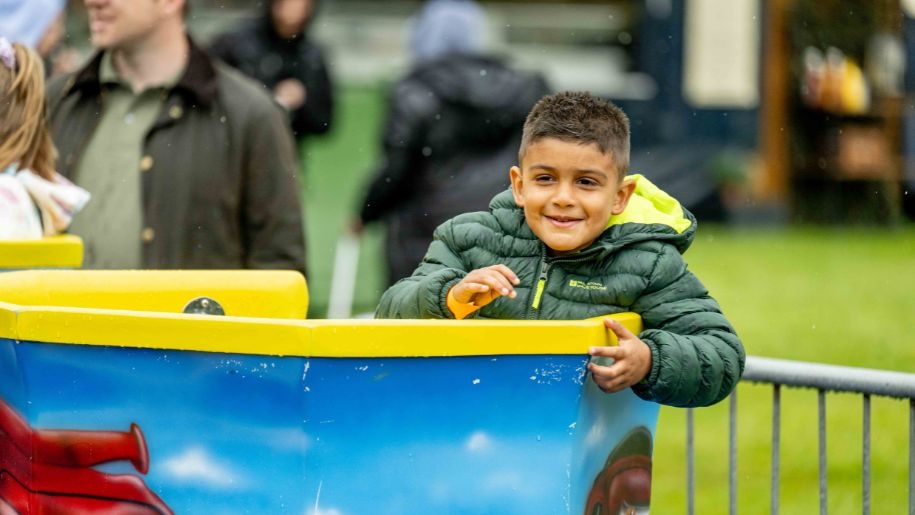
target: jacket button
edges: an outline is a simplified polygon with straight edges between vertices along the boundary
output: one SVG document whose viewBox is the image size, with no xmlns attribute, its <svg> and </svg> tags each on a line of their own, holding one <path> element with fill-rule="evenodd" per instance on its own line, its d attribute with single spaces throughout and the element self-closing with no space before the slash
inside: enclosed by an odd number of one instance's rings
<svg viewBox="0 0 915 515">
<path fill-rule="evenodd" d="M 169 115 L 171 119 L 175 120 L 180 118 L 183 114 L 183 110 L 181 106 L 177 105 L 172 105 L 169 110 Z"/>
<path fill-rule="evenodd" d="M 155 237 L 155 233 L 154 229 L 150 227 L 143 228 L 141 235 L 143 243 L 149 243 L 153 241 Z"/>
<path fill-rule="evenodd" d="M 140 163 L 140 170 L 143 172 L 149 171 L 152 167 L 154 163 L 152 156 L 146 155 L 141 158 Z"/>
</svg>

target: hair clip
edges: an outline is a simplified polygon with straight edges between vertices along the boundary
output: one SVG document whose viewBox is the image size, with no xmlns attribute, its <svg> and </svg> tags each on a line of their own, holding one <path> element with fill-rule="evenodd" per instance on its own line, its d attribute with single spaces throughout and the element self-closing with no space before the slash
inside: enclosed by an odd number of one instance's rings
<svg viewBox="0 0 915 515">
<path fill-rule="evenodd" d="M 15 70 L 16 64 L 15 50 L 8 40 L 4 37 L 0 37 L 0 61 L 9 69 L 13 71 Z"/>
</svg>

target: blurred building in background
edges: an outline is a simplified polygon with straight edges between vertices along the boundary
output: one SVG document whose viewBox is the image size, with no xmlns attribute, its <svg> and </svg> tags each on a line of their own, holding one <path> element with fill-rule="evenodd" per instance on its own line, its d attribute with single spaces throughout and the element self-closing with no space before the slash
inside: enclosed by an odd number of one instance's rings
<svg viewBox="0 0 915 515">
<path fill-rule="evenodd" d="M 491 19 L 487 36 L 490 48 L 511 58 L 518 67 L 540 69 L 555 88 L 588 90 L 616 101 L 631 116 L 633 124 L 632 170 L 646 174 L 696 212 L 699 219 L 746 222 L 846 222 L 889 223 L 912 211 L 915 181 L 914 72 L 904 65 L 915 49 L 913 0 L 721 0 L 481 1 Z M 341 84 L 370 85 L 390 82 L 407 71 L 406 28 L 421 1 L 323 0 L 313 35 L 328 48 L 334 74 Z M 192 0 L 191 31 L 204 41 L 241 18 L 257 11 L 258 0 Z M 78 42 L 85 23 L 70 23 L 71 35 Z M 71 13 L 78 18 L 81 1 L 71 2 Z"/>
</svg>

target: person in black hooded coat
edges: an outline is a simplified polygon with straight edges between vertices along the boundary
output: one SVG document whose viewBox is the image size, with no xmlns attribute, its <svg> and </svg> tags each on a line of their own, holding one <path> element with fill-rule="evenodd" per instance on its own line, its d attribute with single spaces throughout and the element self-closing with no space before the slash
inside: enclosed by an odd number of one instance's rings
<svg viewBox="0 0 915 515">
<path fill-rule="evenodd" d="M 385 256 L 388 285 L 410 275 L 422 259 L 438 225 L 462 212 L 487 209 L 490 199 L 510 185 L 506 170 L 516 161 L 523 123 L 530 109 L 541 97 L 550 92 L 545 79 L 540 73 L 515 70 L 502 60 L 480 53 L 480 39 L 485 21 L 482 9 L 470 0 L 428 0 L 415 24 L 411 40 L 415 63 L 413 69 L 392 88 L 382 135 L 383 161 L 375 171 L 359 206 L 359 214 L 350 226 L 355 233 L 360 233 L 365 225 L 381 221 L 386 222 Z"/>
<path fill-rule="evenodd" d="M 268 0 L 264 2 L 265 9 L 262 16 L 246 22 L 230 31 L 219 36 L 212 42 L 211 54 L 258 81 L 273 92 L 274 97 L 289 113 L 291 130 L 300 144 L 307 135 L 326 133 L 331 127 L 333 108 L 333 88 L 323 50 L 309 39 L 307 30 L 317 8 L 318 0 Z"/>
</svg>

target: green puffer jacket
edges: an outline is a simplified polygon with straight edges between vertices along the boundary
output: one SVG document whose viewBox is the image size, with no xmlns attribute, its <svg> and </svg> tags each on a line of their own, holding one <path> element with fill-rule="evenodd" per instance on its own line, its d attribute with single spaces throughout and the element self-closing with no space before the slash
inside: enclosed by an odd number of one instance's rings
<svg viewBox="0 0 915 515">
<path fill-rule="evenodd" d="M 638 186 L 624 212 L 611 218 L 604 233 L 588 248 L 571 255 L 550 257 L 544 244 L 531 231 L 509 190 L 493 198 L 489 212 L 466 213 L 440 225 L 425 257 L 412 276 L 399 281 L 384 293 L 375 315 L 379 318 L 454 318 L 446 304 L 447 292 L 471 270 L 502 263 L 514 271 L 520 280 L 516 298 L 501 297 L 471 315 L 478 318 L 574 320 L 628 311 L 642 315 L 644 329 L 639 336 L 652 349 L 652 367 L 647 379 L 631 388 L 642 399 L 679 407 L 707 406 L 722 400 L 734 389 L 742 374 L 746 356 L 738 336 L 702 283 L 689 271 L 681 255 L 690 245 L 696 232 L 696 219 L 676 201 L 644 178 L 634 174 Z"/>
</svg>

